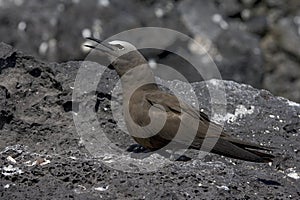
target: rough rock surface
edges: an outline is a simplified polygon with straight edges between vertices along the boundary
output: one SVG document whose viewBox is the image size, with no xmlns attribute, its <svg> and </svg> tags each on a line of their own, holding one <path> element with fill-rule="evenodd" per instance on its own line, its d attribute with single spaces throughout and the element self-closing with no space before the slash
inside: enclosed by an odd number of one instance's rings
<svg viewBox="0 0 300 200">
<path fill-rule="evenodd" d="M 186 162 L 173 162 L 153 172 L 143 173 L 130 173 L 108 167 L 101 159 L 93 157 L 86 149 L 74 125 L 72 114 L 77 112 L 76 105 L 81 102 L 72 102 L 72 93 L 77 72 L 83 62 L 70 62 L 59 64 L 41 62 L 32 57 L 16 51 L 6 44 L 0 43 L 0 139 L 0 199 L 183 199 L 299 199 L 300 193 L 299 187 L 300 165 L 300 105 L 276 96 L 265 90 L 259 90 L 247 85 L 240 84 L 230 81 L 211 80 L 207 83 L 217 87 L 221 84 L 225 84 L 227 99 L 227 111 L 225 129 L 231 134 L 252 141 L 275 147 L 273 154 L 278 156 L 272 165 L 251 163 L 222 157 L 217 155 L 211 154 L 200 160 L 196 158 Z M 88 98 L 94 99 L 94 106 L 100 125 L 114 144 L 125 150 L 134 141 L 117 126 L 111 112 L 110 101 L 115 101 L 110 92 L 116 83 L 117 77 L 114 71 L 107 69 L 99 83 L 96 91 L 86 94 Z M 210 105 L 205 82 L 192 83 L 196 93 L 200 101 L 200 107 L 210 114 Z M 188 95 L 183 83 L 179 81 L 167 81 L 157 80 L 178 90 L 182 96 Z M 86 62 L 87 65 L 96 65 L 96 63 Z M 123 154 L 125 158 L 130 155 Z"/>
</svg>

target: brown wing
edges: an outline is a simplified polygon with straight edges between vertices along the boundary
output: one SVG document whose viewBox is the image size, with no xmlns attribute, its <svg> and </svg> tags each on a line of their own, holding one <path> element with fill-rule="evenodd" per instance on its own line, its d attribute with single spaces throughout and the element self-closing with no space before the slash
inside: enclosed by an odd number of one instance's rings
<svg viewBox="0 0 300 200">
<path fill-rule="evenodd" d="M 210 121 L 208 117 L 205 113 L 201 112 L 182 101 L 175 96 L 171 94 L 161 91 L 157 90 L 157 91 L 150 92 L 145 95 L 145 97 L 150 104 L 155 105 L 153 104 L 158 104 L 162 106 L 166 109 L 167 112 L 173 112 L 179 114 L 185 113 L 196 119 L 198 119 L 202 121 L 203 122 L 208 122 Z"/>
<path fill-rule="evenodd" d="M 181 123 L 184 127 L 185 132 L 183 136 L 178 138 L 178 142 L 188 143 L 189 145 L 192 140 L 191 147 L 199 150 L 205 137 L 208 138 L 208 143 L 212 142 L 213 147 L 212 152 L 234 158 L 255 162 L 270 162 L 274 156 L 269 154 L 263 153 L 255 150 L 268 150 L 270 149 L 250 142 L 246 142 L 228 135 L 224 133 L 222 127 L 215 123 L 210 121 L 206 114 L 193 108 L 173 95 L 157 90 L 156 91 L 150 92 L 145 95 L 146 100 L 152 105 L 159 104 L 165 109 L 155 111 L 158 112 L 167 112 L 168 120 L 164 129 L 159 133 L 160 137 L 171 141 L 175 136 L 177 132 L 174 124 Z M 186 120 L 182 120 L 182 115 L 186 115 Z M 208 133 L 206 132 L 209 124 L 210 128 Z M 196 131 L 196 135 L 192 134 Z"/>
<path fill-rule="evenodd" d="M 173 95 L 159 90 L 148 92 L 145 96 L 146 101 L 152 106 L 159 105 L 160 109 L 155 110 L 157 116 L 161 112 L 167 113 L 167 120 L 165 126 L 161 131 L 159 135 L 165 139 L 172 140 L 177 133 L 180 125 L 185 131 L 184 138 L 182 137 L 176 138 L 179 140 L 188 142 L 192 141 L 196 138 L 204 139 L 210 121 L 208 117 L 205 113 L 201 112 L 182 101 Z"/>
<path fill-rule="evenodd" d="M 211 133 L 209 133 L 208 137 L 219 137 L 222 131 L 222 127 L 215 123 L 210 121 L 210 120 L 206 114 L 202 112 L 182 101 L 175 96 L 171 94 L 162 91 L 156 90 L 155 91 L 147 93 L 145 96 L 146 99 L 152 106 L 156 104 L 160 105 L 166 110 L 161 112 L 167 112 L 168 116 L 171 120 L 173 117 L 176 121 L 181 115 L 186 114 L 188 119 L 189 118 L 192 120 L 197 120 L 198 122 L 197 126 L 191 127 L 190 126 L 190 130 L 192 128 L 194 130 L 196 129 L 200 131 L 200 133 L 198 133 L 198 137 L 204 138 L 208 127 L 210 124 L 210 129 Z M 227 137 L 227 135 L 223 133 L 222 133 L 222 137 Z"/>
</svg>

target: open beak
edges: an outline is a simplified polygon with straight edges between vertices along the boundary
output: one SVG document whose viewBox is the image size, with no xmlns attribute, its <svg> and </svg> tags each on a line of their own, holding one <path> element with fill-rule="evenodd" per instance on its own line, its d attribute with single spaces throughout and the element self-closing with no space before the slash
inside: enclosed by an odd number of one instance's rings
<svg viewBox="0 0 300 200">
<path fill-rule="evenodd" d="M 98 39 L 90 37 L 86 37 L 86 39 L 91 40 L 107 48 L 107 49 L 111 49 L 109 50 L 113 51 L 115 50 L 111 47 L 103 43 L 103 40 Z"/>
<path fill-rule="evenodd" d="M 86 37 L 86 39 L 93 41 L 99 44 L 95 46 L 89 45 L 83 45 L 85 46 L 92 49 L 95 49 L 102 52 L 110 55 L 116 57 L 117 57 L 119 56 L 115 54 L 114 51 L 115 51 L 114 48 L 108 45 L 103 43 L 103 41 L 95 38 L 90 37 Z M 107 49 L 101 48 L 98 46 L 101 45 L 101 46 L 106 48 Z"/>
</svg>

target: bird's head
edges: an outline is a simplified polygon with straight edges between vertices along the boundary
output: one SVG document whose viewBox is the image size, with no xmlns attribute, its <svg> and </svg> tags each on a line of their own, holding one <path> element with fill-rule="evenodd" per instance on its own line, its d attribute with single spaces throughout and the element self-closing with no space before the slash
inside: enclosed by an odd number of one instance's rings
<svg viewBox="0 0 300 200">
<path fill-rule="evenodd" d="M 135 46 L 128 42 L 119 40 L 109 41 L 111 42 L 106 42 L 93 38 L 86 38 L 93 41 L 97 43 L 97 45 L 96 46 L 86 45 L 85 46 L 99 51 L 108 56 L 109 59 L 111 63 L 111 65 L 117 72 L 119 76 L 121 76 L 131 69 L 139 65 L 145 64 L 147 63 L 145 59 L 142 55 L 136 48 Z"/>
</svg>

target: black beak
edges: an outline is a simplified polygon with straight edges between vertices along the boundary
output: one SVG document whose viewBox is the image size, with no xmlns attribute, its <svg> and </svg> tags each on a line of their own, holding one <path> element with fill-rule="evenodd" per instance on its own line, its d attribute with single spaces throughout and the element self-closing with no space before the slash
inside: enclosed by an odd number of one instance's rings
<svg viewBox="0 0 300 200">
<path fill-rule="evenodd" d="M 107 49 L 111 49 L 109 50 L 113 51 L 115 50 L 111 47 L 103 43 L 103 40 L 98 39 L 90 37 L 86 37 L 86 39 L 91 40 L 98 43 L 99 44 L 107 48 Z"/>
<path fill-rule="evenodd" d="M 115 57 L 119 57 L 113 52 L 115 51 L 112 47 L 108 45 L 103 43 L 103 41 L 95 38 L 87 37 L 85 38 L 92 41 L 93 41 L 106 48 L 107 48 L 107 50 L 102 48 L 99 48 L 97 44 L 97 46 L 87 45 L 83 45 L 85 46 L 92 49 L 95 49 L 102 52 L 106 53 Z"/>
</svg>

